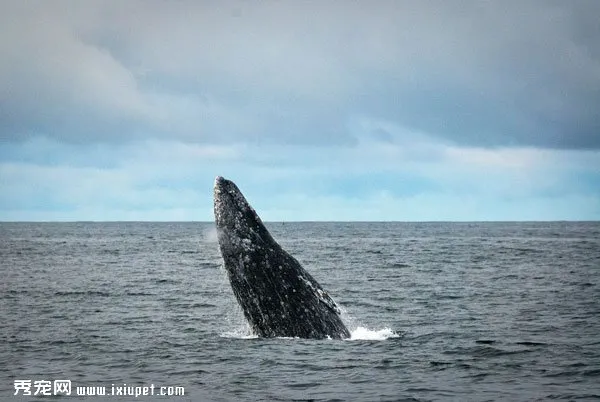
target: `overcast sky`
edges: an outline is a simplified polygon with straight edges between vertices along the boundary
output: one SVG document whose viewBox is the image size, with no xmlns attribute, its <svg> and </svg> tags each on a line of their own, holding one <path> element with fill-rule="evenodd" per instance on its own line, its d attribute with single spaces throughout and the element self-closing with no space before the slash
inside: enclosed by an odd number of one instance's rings
<svg viewBox="0 0 600 402">
<path fill-rule="evenodd" d="M 264 220 L 591 220 L 600 218 L 600 0 L 409 1 L 9 1 L 0 2 L 0 220 L 212 220 L 212 185 L 217 174 L 235 181 Z"/>
</svg>

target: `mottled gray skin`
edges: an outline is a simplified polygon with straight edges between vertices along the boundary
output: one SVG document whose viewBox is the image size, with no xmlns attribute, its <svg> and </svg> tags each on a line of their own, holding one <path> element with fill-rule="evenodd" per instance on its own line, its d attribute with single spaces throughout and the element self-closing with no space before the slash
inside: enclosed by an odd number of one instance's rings
<svg viewBox="0 0 600 402">
<path fill-rule="evenodd" d="M 351 335 L 341 320 L 339 308 L 313 277 L 305 271 L 298 261 L 284 250 L 272 237 L 257 214 L 234 183 L 221 177 L 215 179 L 214 196 L 214 210 L 220 249 L 233 291 L 254 333 L 262 337 L 337 338 L 346 338 Z"/>
</svg>

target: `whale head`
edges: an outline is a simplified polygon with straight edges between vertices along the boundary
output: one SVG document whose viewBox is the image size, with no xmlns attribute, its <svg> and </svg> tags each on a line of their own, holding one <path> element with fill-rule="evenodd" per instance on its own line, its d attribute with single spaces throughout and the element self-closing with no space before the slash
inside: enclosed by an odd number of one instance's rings
<svg viewBox="0 0 600 402">
<path fill-rule="evenodd" d="M 214 214 L 221 251 L 224 257 L 247 254 L 250 248 L 254 248 L 260 246 L 267 246 L 271 243 L 275 243 L 273 239 L 256 212 L 250 205 L 235 183 L 220 176 L 215 178 L 214 191 Z"/>
</svg>

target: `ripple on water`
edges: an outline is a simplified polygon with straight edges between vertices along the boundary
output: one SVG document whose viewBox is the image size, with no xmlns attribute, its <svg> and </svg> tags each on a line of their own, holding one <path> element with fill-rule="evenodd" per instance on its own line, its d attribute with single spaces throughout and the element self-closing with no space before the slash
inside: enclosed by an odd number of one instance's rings
<svg viewBox="0 0 600 402">
<path fill-rule="evenodd" d="M 600 224 L 591 222 L 491 223 L 269 223 L 274 234 L 346 310 L 345 320 L 352 323 L 352 340 L 260 339 L 250 334 L 222 269 L 213 223 L 0 223 L 0 301 L 3 305 L 0 323 L 0 400 L 13 393 L 12 382 L 17 377 L 36 379 L 71 378 L 76 384 L 145 383 L 186 386 L 186 400 L 475 400 L 597 399 L 600 395 L 599 303 Z"/>
</svg>

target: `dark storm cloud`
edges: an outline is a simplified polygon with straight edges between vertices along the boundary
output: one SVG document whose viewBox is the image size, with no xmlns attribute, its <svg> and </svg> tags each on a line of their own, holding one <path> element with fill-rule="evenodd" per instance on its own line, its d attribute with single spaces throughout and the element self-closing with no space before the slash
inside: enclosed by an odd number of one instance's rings
<svg viewBox="0 0 600 402">
<path fill-rule="evenodd" d="M 349 124 L 355 116 L 378 119 L 464 144 L 482 146 L 531 146 L 561 148 L 600 148 L 600 31 L 599 27 L 600 1 L 536 1 L 471 1 L 338 2 L 312 3 L 283 1 L 254 3 L 240 2 L 3 2 L 0 8 L 0 139 L 14 139 L 41 134 L 67 142 L 112 141 L 149 136 L 212 143 L 249 142 L 253 143 L 354 144 Z"/>
</svg>

